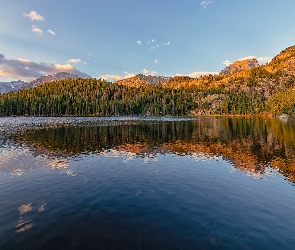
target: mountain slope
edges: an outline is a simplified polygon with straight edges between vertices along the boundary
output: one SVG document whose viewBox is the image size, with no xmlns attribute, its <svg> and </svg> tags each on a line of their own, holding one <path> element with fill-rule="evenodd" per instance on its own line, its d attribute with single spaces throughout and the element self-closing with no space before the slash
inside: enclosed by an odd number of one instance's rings
<svg viewBox="0 0 295 250">
<path fill-rule="evenodd" d="M 43 84 L 59 80 L 67 79 L 71 79 L 80 78 L 80 76 L 76 75 L 66 72 L 59 72 L 59 73 L 51 75 L 45 76 L 41 76 L 41 77 L 34 80 L 23 85 L 23 89 L 27 89 L 41 85 L 43 85 Z M 89 78 L 91 78 L 90 75 Z"/>
<path fill-rule="evenodd" d="M 8 92 L 20 90 L 22 87 L 26 82 L 19 80 L 18 81 L 4 82 L 0 82 L 0 93 L 6 93 Z"/>
</svg>

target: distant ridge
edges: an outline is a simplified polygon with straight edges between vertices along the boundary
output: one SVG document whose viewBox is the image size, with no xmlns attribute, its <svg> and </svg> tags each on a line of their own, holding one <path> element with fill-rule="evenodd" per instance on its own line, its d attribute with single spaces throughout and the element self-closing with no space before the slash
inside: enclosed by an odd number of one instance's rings
<svg viewBox="0 0 295 250">
<path fill-rule="evenodd" d="M 0 82 L 0 93 L 6 93 L 14 91 L 20 90 L 22 87 L 26 82 L 19 80 L 18 81 L 4 82 Z"/>
<path fill-rule="evenodd" d="M 51 75 L 46 76 L 42 76 L 30 82 L 26 83 L 22 86 L 22 89 L 27 89 L 41 85 L 51 82 L 59 80 L 67 79 L 84 78 L 91 78 L 90 76 L 88 77 L 83 77 L 66 72 L 59 72 L 59 73 Z"/>
</svg>

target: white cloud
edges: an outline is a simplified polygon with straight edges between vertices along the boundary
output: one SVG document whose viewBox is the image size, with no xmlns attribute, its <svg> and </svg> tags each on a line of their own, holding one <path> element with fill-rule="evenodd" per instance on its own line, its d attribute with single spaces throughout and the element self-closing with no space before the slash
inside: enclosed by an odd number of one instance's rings
<svg viewBox="0 0 295 250">
<path fill-rule="evenodd" d="M 192 78 L 196 78 L 202 76 L 213 75 L 217 75 L 220 73 L 218 72 L 212 72 L 205 71 L 201 72 L 193 72 L 189 74 L 185 75 L 185 74 L 176 73 L 176 76 L 188 76 Z"/>
<path fill-rule="evenodd" d="M 154 46 L 151 46 L 148 50 L 149 51 L 154 50 L 159 47 Z"/>
<path fill-rule="evenodd" d="M 227 66 L 228 66 L 232 63 L 230 62 L 232 61 L 226 60 L 222 63 L 225 64 Z"/>
<path fill-rule="evenodd" d="M 124 73 L 123 77 L 122 75 L 114 75 L 108 74 L 102 75 L 99 77 L 97 78 L 105 79 L 103 80 L 115 82 L 121 80 L 129 78 L 136 76 L 136 74 L 132 72 L 124 72 Z"/>
<path fill-rule="evenodd" d="M 57 69 L 62 71 L 66 71 L 70 70 L 70 71 L 75 68 L 71 65 L 69 64 L 62 64 L 64 65 L 60 64 L 54 64 L 53 67 Z"/>
<path fill-rule="evenodd" d="M 199 4 L 205 8 L 207 8 L 207 6 L 212 4 L 214 2 L 211 0 L 204 0 Z"/>
<path fill-rule="evenodd" d="M 92 55 L 92 52 L 91 52 L 87 55 L 90 56 Z"/>
<path fill-rule="evenodd" d="M 156 42 L 155 41 L 155 39 L 151 39 L 151 40 L 147 42 L 148 44 Z"/>
<path fill-rule="evenodd" d="M 77 63 L 81 62 L 81 59 L 69 59 L 69 61 L 67 62 L 72 63 Z"/>
<path fill-rule="evenodd" d="M 164 45 L 170 45 L 172 43 L 168 42 L 165 42 Z"/>
<path fill-rule="evenodd" d="M 157 72 L 155 71 L 150 71 L 146 69 L 144 69 L 142 73 L 146 75 L 152 75 L 152 76 L 157 74 Z"/>
<path fill-rule="evenodd" d="M 83 64 L 87 65 L 87 62 L 83 62 Z"/>
<path fill-rule="evenodd" d="M 32 21 L 36 20 L 34 21 L 44 21 L 44 17 L 36 13 L 38 12 L 35 11 L 31 11 L 31 12 L 27 14 L 25 13 L 24 12 L 24 16 L 29 17 Z"/>
<path fill-rule="evenodd" d="M 260 57 L 258 58 L 257 59 L 257 60 L 261 66 L 262 65 L 268 63 L 273 59 L 270 57 Z"/>
<path fill-rule="evenodd" d="M 154 62 L 156 64 L 160 64 L 160 61 L 157 59 L 155 59 Z"/>
<path fill-rule="evenodd" d="M 142 43 L 142 42 L 138 40 L 137 43 L 137 44 L 141 45 Z"/>
<path fill-rule="evenodd" d="M 241 58 L 236 61 L 240 61 L 247 60 L 256 59 L 256 57 L 254 56 L 246 56 L 248 57 Z"/>
<path fill-rule="evenodd" d="M 32 25 L 32 32 L 37 33 L 40 35 L 42 35 L 43 34 L 43 30 L 42 30 L 36 26 L 34 25 Z"/>
<path fill-rule="evenodd" d="M 240 61 L 247 60 L 256 59 L 260 65 L 266 64 L 267 63 L 271 61 L 273 59 L 270 57 L 261 57 L 251 56 L 248 56 L 241 58 L 236 61 Z M 227 59 L 225 62 L 222 63 L 228 66 L 232 63 L 228 60 Z"/>
<path fill-rule="evenodd" d="M 124 71 L 124 75 L 117 75 L 107 74 L 101 75 L 97 78 L 105 79 L 103 80 L 115 82 L 120 80 L 127 79 L 133 77 L 134 77 L 139 73 L 129 72 Z M 142 74 L 147 75 L 155 75 L 158 73 L 155 71 L 150 71 L 146 69 L 145 68 L 142 72 Z"/>
<path fill-rule="evenodd" d="M 48 31 L 51 35 L 55 35 L 57 34 L 53 31 L 49 29 Z"/>
<path fill-rule="evenodd" d="M 17 59 L 21 62 L 28 63 L 30 62 L 30 60 L 21 58 Z"/>
</svg>

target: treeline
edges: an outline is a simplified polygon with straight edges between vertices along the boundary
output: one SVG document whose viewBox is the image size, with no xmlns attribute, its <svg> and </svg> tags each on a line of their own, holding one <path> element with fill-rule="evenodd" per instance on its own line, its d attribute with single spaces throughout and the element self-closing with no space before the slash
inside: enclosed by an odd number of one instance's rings
<svg viewBox="0 0 295 250">
<path fill-rule="evenodd" d="M 193 98 L 189 90 L 175 90 L 164 88 L 158 85 L 152 87 L 152 85 L 140 88 L 129 87 L 108 82 L 103 80 L 89 79 L 68 79 L 46 84 L 26 90 L 4 94 L 0 96 L 0 115 L 3 116 L 106 116 L 129 115 L 144 115 L 148 114 L 155 115 L 172 115 L 181 116 L 188 115 L 191 109 L 195 108 Z"/>
<path fill-rule="evenodd" d="M 143 86 L 139 88 L 108 82 L 100 79 L 68 79 L 49 83 L 33 88 L 0 95 L 0 116 L 108 116 L 131 115 L 163 115 L 184 116 L 198 114 L 231 114 L 235 115 L 254 114 L 259 114 L 265 111 L 265 106 L 266 100 L 264 96 L 256 92 L 250 91 L 240 91 L 226 90 L 223 86 L 205 89 L 196 87 L 178 89 L 166 87 L 159 85 L 153 85 Z"/>
</svg>

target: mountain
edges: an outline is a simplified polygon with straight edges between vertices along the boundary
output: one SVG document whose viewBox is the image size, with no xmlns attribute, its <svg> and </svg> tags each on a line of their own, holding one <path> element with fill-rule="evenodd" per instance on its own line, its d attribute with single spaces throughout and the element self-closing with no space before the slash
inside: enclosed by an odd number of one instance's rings
<svg viewBox="0 0 295 250">
<path fill-rule="evenodd" d="M 19 80 L 18 81 L 4 82 L 0 82 L 0 93 L 6 93 L 8 92 L 20 90 L 22 87 L 26 82 Z"/>
<path fill-rule="evenodd" d="M 145 86 L 150 84 L 155 85 L 159 85 L 169 80 L 172 77 L 157 76 L 147 75 L 141 74 L 139 74 L 134 77 L 128 78 L 129 79 L 120 80 L 116 82 L 117 84 L 129 86 L 134 87 L 138 87 Z"/>
<path fill-rule="evenodd" d="M 230 65 L 220 72 L 220 75 L 226 75 L 242 71 L 246 70 L 250 70 L 252 69 L 260 66 L 255 58 L 251 58 L 253 59 L 241 60 L 243 61 L 237 61 Z"/>
<path fill-rule="evenodd" d="M 290 46 L 292 47 L 287 48 L 280 53 L 272 59 L 272 60 L 269 64 L 264 67 L 265 69 L 266 70 L 272 73 L 276 73 L 281 72 L 282 74 L 289 75 L 294 75 L 295 73 L 295 46 Z"/>
<path fill-rule="evenodd" d="M 250 70 L 255 68 L 260 67 L 257 60 L 255 58 L 241 61 L 237 61 L 230 65 L 220 72 L 219 76 L 215 76 L 211 75 L 207 76 L 203 76 L 198 78 L 193 78 L 186 76 L 176 76 L 172 77 L 154 76 L 148 75 L 148 76 L 141 74 L 135 76 L 130 78 L 118 81 L 116 82 L 119 84 L 133 87 L 137 87 L 146 86 L 150 84 L 154 84 L 161 85 L 167 88 L 180 88 L 196 86 L 200 87 L 207 86 L 215 87 L 216 85 L 223 84 L 227 80 L 220 82 L 218 81 L 221 80 L 228 77 L 228 76 L 232 76 L 236 73 L 242 72 L 243 76 L 246 76 Z"/>
<path fill-rule="evenodd" d="M 140 75 L 114 83 L 93 79 L 83 79 L 75 80 L 77 76 L 67 73 L 63 73 L 38 79 L 29 85 L 29 87 L 38 86 L 33 89 L 27 89 L 20 93 L 11 93 L 0 96 L 0 114 L 4 116 L 19 115 L 86 115 L 97 115 L 101 116 L 120 115 L 227 115 L 270 115 L 277 116 L 284 114 L 295 117 L 295 45 L 282 51 L 268 64 L 259 66 L 256 59 L 239 61 L 226 68 L 221 74 L 193 78 L 186 76 L 176 76 L 172 78 Z M 65 79 L 53 83 L 43 84 L 44 82 L 53 81 L 61 78 Z"/>
<path fill-rule="evenodd" d="M 41 85 L 51 82 L 65 79 L 86 78 L 90 78 L 92 77 L 84 73 L 80 75 L 76 75 L 66 72 L 59 72 L 59 73 L 51 75 L 46 76 L 42 76 L 30 82 L 26 82 L 21 80 L 8 82 L 0 82 L 0 93 L 5 93 L 17 91 L 21 89 L 27 89 Z"/>
<path fill-rule="evenodd" d="M 142 80 L 147 82 L 151 84 L 163 84 L 161 83 L 165 82 L 172 78 L 170 77 L 159 76 L 155 76 L 149 75 L 139 74 L 138 77 Z"/>
<path fill-rule="evenodd" d="M 51 82 L 66 79 L 70 79 L 81 78 L 81 76 L 76 75 L 66 72 L 59 72 L 59 73 L 51 75 L 45 76 L 41 76 L 41 77 L 34 80 L 23 85 L 22 89 L 27 89 L 41 85 Z M 85 78 L 91 78 L 90 76 L 86 75 L 84 75 L 88 77 L 82 77 Z"/>
</svg>

